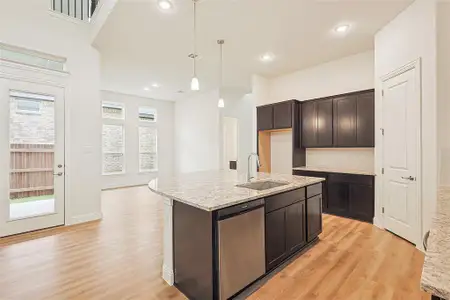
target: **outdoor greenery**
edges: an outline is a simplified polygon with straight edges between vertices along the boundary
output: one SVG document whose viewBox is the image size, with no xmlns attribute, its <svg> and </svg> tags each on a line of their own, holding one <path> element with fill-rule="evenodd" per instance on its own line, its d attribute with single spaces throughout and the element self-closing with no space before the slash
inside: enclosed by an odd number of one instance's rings
<svg viewBox="0 0 450 300">
<path fill-rule="evenodd" d="M 54 195 L 41 195 L 43 196 L 38 196 L 28 197 L 24 198 L 10 199 L 11 203 L 22 203 L 29 202 L 46 200 L 53 199 L 54 197 Z"/>
</svg>

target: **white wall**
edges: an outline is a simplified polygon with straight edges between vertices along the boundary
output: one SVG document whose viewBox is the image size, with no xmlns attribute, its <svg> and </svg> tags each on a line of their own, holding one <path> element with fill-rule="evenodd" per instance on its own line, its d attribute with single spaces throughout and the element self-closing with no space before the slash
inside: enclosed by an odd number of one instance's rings
<svg viewBox="0 0 450 300">
<path fill-rule="evenodd" d="M 292 174 L 292 131 L 287 131 L 285 132 L 275 132 L 271 133 L 271 173 L 284 174 Z"/>
<path fill-rule="evenodd" d="M 369 51 L 326 63 L 285 75 L 271 79 L 269 85 L 269 97 L 266 103 L 258 102 L 259 105 L 277 102 L 292 99 L 296 99 L 301 101 L 316 98 L 335 95 L 374 88 L 374 55 L 373 51 Z"/>
<path fill-rule="evenodd" d="M 257 105 L 273 103 L 291 99 L 296 99 L 301 101 L 374 88 L 374 51 L 368 51 L 291 73 L 270 79 L 256 77 L 252 83 L 257 92 Z M 355 155 L 359 158 L 353 166 L 356 171 L 374 172 L 373 150 L 367 149 L 341 149 L 337 152 L 333 149 L 321 149 L 319 153 L 314 149 L 307 149 L 307 166 L 328 166 L 338 169 L 348 169 L 348 163 L 344 160 L 336 160 L 336 157 L 349 156 Z M 285 133 L 284 137 L 272 136 L 272 169 L 282 173 L 291 172 L 287 168 L 288 164 L 292 167 L 292 141 Z"/>
<path fill-rule="evenodd" d="M 340 170 L 361 171 L 372 173 L 374 172 L 374 148 L 337 148 L 335 149 L 307 149 L 306 154 L 306 159 L 308 166 L 317 167 L 326 167 L 332 169 Z"/>
<path fill-rule="evenodd" d="M 450 16 L 450 3 L 446 2 L 441 2 L 438 4 L 437 25 L 438 39 L 437 43 L 438 63 L 438 116 L 438 144 L 439 148 L 438 157 L 440 160 L 438 167 L 440 185 L 450 186 Z"/>
<path fill-rule="evenodd" d="M 436 4 L 434 0 L 417 0 L 375 35 L 375 58 L 376 92 L 376 128 L 381 127 L 381 108 L 378 104 L 381 100 L 381 82 L 379 78 L 419 58 L 422 59 L 422 187 L 422 233 L 429 229 L 431 216 L 435 208 L 437 184 L 437 159 L 436 82 Z M 382 148 L 376 147 L 375 151 L 377 172 L 381 166 Z M 376 205 L 376 218 L 378 223 L 381 210 L 381 199 L 377 196 Z M 377 131 L 376 138 L 376 145 L 380 144 L 381 136 Z M 376 182 L 378 192 L 380 187 L 380 182 Z"/>
<path fill-rule="evenodd" d="M 217 106 L 218 96 L 218 91 L 211 91 L 209 92 L 195 94 L 179 100 L 175 104 L 175 145 L 176 149 L 175 154 L 175 169 L 179 172 L 189 172 L 220 169 L 220 148 L 222 144 L 219 115 L 219 110 Z"/>
<path fill-rule="evenodd" d="M 100 170 L 100 156 L 101 126 L 99 84 L 100 74 L 99 55 L 96 50 L 91 47 L 89 41 L 89 31 L 86 25 L 67 21 L 53 16 L 49 12 L 50 1 L 46 0 L 17 0 L 13 1 L 1 1 L 0 8 L 0 39 L 3 43 L 40 51 L 46 53 L 67 58 L 67 65 L 70 76 L 67 92 L 66 103 L 68 113 L 66 117 L 66 157 L 67 189 L 66 224 L 70 224 L 95 219 L 101 217 L 100 190 L 101 183 Z"/>
<path fill-rule="evenodd" d="M 124 123 L 125 135 L 125 173 L 114 175 L 102 175 L 102 189 L 146 184 L 152 179 L 157 177 L 165 177 L 173 175 L 174 165 L 173 166 L 174 154 L 174 102 L 157 100 L 107 91 L 102 91 L 101 94 L 102 101 L 108 101 L 118 103 L 123 103 L 125 106 L 125 119 Z M 153 172 L 139 173 L 139 146 L 138 129 L 139 125 L 138 112 L 139 107 L 152 107 L 157 110 L 157 120 L 156 127 L 158 131 L 157 149 L 158 153 L 158 172 Z"/>
</svg>

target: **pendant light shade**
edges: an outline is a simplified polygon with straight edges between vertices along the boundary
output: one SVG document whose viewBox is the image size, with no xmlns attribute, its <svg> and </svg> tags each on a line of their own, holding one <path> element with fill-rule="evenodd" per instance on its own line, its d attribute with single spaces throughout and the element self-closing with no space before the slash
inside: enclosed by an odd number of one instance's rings
<svg viewBox="0 0 450 300">
<path fill-rule="evenodd" d="M 220 69 L 219 76 L 220 80 L 219 84 L 219 95 L 218 106 L 219 108 L 223 108 L 225 105 L 224 100 L 222 95 L 223 83 L 223 48 L 224 40 L 218 40 L 217 43 L 219 44 L 220 50 Z"/>
<path fill-rule="evenodd" d="M 191 82 L 191 90 L 193 91 L 197 91 L 201 88 L 200 87 L 199 81 L 196 72 L 196 61 L 197 55 L 196 50 L 197 52 L 196 45 L 196 4 L 197 0 L 192 0 L 193 2 L 193 52 L 191 56 L 193 60 L 193 76 Z"/>
<path fill-rule="evenodd" d="M 197 77 L 193 77 L 191 81 L 191 90 L 194 91 L 198 91 L 200 89 L 199 85 L 199 81 Z"/>
</svg>

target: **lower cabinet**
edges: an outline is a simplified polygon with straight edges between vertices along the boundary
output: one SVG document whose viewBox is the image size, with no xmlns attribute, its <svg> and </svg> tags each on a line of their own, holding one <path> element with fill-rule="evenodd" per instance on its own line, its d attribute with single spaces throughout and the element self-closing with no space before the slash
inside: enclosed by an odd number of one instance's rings
<svg viewBox="0 0 450 300">
<path fill-rule="evenodd" d="M 348 184 L 339 182 L 328 182 L 328 206 L 326 211 L 328 212 L 340 214 L 345 214 L 349 209 L 349 199 Z"/>
<path fill-rule="evenodd" d="M 307 199 L 306 203 L 307 217 L 307 241 L 309 242 L 316 238 L 322 231 L 322 195 L 317 195 Z"/>
<path fill-rule="evenodd" d="M 374 212 L 374 194 L 373 187 L 371 186 L 359 184 L 349 184 L 349 215 L 356 219 L 365 221 L 369 222 L 373 222 Z"/>
<path fill-rule="evenodd" d="M 266 269 L 269 270 L 279 265 L 283 260 L 306 244 L 305 209 L 305 202 L 304 200 L 286 207 L 270 212 L 266 214 Z"/>
<path fill-rule="evenodd" d="M 268 271 L 278 266 L 287 258 L 301 249 L 316 238 L 322 231 L 322 186 L 320 183 L 315 185 L 310 186 L 296 190 L 269 197 L 265 199 L 266 211 L 265 222 L 266 220 L 266 270 Z"/>
</svg>

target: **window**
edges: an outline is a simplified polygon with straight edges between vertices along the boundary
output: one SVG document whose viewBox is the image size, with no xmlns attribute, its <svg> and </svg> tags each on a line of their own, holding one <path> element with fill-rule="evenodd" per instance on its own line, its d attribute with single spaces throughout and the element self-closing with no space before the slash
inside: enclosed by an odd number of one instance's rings
<svg viewBox="0 0 450 300">
<path fill-rule="evenodd" d="M 102 160 L 103 172 L 104 175 L 120 174 L 125 172 L 125 136 L 124 138 L 125 112 L 124 105 L 120 103 L 104 102 L 102 104 L 103 127 L 102 134 L 102 146 L 103 156 Z"/>
<path fill-rule="evenodd" d="M 139 110 L 139 120 L 145 122 L 156 122 L 156 110 L 152 108 L 146 107 L 140 107 Z"/>
<path fill-rule="evenodd" d="M 41 102 L 40 100 L 36 100 L 24 99 L 16 98 L 17 111 L 18 113 L 22 113 L 39 114 L 41 109 Z"/>
<path fill-rule="evenodd" d="M 139 129 L 139 171 L 142 172 L 157 171 L 157 129 L 150 127 L 142 127 L 142 125 Z"/>
<path fill-rule="evenodd" d="M 124 114 L 124 108 L 122 104 L 116 103 L 107 102 L 103 102 L 102 107 L 102 112 L 103 118 L 110 119 L 124 119 L 125 115 Z"/>
<path fill-rule="evenodd" d="M 124 164 L 124 130 L 123 125 L 119 125 L 103 124 L 102 142 L 103 144 L 103 175 L 123 173 L 125 171 Z"/>
</svg>

